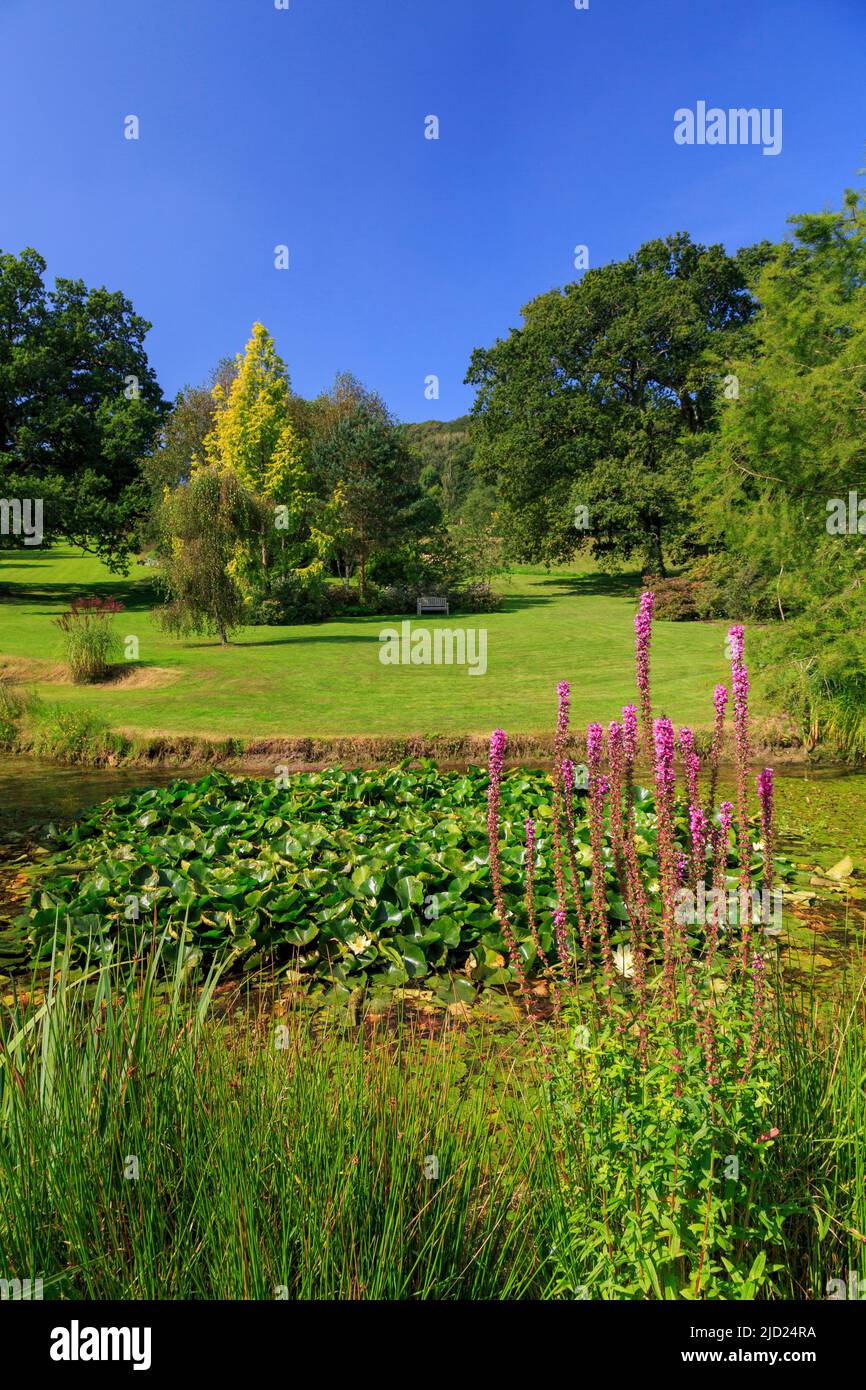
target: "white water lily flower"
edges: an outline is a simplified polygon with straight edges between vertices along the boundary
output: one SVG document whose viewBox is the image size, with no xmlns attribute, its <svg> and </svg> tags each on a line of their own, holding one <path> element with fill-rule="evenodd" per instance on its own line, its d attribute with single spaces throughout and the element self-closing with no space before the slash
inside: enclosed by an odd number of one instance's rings
<svg viewBox="0 0 866 1390">
<path fill-rule="evenodd" d="M 355 955 L 359 955 L 369 947 L 372 943 L 372 938 L 360 933 L 349 938 L 346 943 L 349 950 Z"/>
<path fill-rule="evenodd" d="M 631 948 L 627 946 L 619 946 L 613 953 L 613 958 L 615 967 L 620 974 L 626 978 L 632 978 L 634 975 L 634 966 Z"/>
</svg>

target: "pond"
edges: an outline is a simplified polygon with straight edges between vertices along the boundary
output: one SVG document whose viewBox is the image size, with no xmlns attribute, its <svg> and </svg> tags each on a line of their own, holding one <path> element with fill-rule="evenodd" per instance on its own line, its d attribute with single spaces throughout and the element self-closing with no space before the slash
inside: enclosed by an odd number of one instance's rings
<svg viewBox="0 0 866 1390">
<path fill-rule="evenodd" d="M 832 980 L 846 975 L 851 968 L 862 969 L 866 935 L 866 773 L 838 768 L 795 769 L 782 767 L 777 774 L 779 849 L 796 864 L 796 876 L 791 885 L 798 898 L 785 901 L 785 928 L 780 944 L 787 973 L 795 978 Z M 20 908 L 9 901 L 8 888 L 11 878 L 27 865 L 27 843 L 44 823 L 70 820 L 100 801 L 134 788 L 162 787 L 182 776 L 192 779 L 202 774 L 167 768 L 62 768 L 23 758 L 6 758 L 0 771 L 0 858 L 6 862 L 0 880 L 0 920 Z M 825 873 L 849 857 L 852 869 L 835 882 Z M 732 794 L 730 770 L 720 778 L 720 796 Z"/>
</svg>

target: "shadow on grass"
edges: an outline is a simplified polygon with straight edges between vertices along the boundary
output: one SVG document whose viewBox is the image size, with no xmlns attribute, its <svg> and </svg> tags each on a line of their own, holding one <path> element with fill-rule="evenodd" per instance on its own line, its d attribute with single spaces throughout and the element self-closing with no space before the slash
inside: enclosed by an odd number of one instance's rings
<svg viewBox="0 0 866 1390">
<path fill-rule="evenodd" d="M 281 637 L 272 637 L 234 640 L 230 645 L 239 648 L 276 646 L 315 643 L 326 643 L 330 645 L 353 643 L 368 643 L 378 640 L 374 633 L 356 634 L 336 634 L 325 631 L 307 632 L 305 625 L 299 629 L 292 629 L 292 635 Z M 211 647 L 219 643 L 209 643 Z"/>
<path fill-rule="evenodd" d="M 637 599 L 643 586 L 640 574 L 634 573 L 610 575 L 602 572 L 595 572 L 571 577 L 555 576 L 538 581 L 540 586 L 556 587 L 576 597 L 613 597 Z"/>
<path fill-rule="evenodd" d="M 119 577 L 113 580 L 92 582 L 84 585 L 27 583 L 17 581 L 0 583 L 0 602 L 15 604 L 55 604 L 66 607 L 75 598 L 95 596 L 102 598 L 113 597 L 122 603 L 125 609 L 139 611 L 160 605 L 161 597 L 154 583 L 147 579 L 130 580 Z"/>
</svg>

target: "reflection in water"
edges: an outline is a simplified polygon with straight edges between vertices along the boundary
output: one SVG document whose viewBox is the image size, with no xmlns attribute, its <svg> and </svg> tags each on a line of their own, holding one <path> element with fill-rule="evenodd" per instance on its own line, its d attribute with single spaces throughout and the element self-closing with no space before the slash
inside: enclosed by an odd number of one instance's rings
<svg viewBox="0 0 866 1390">
<path fill-rule="evenodd" d="M 72 819 L 100 801 L 132 789 L 164 786 L 179 778 L 199 779 L 207 769 L 189 770 L 160 767 L 85 768 L 52 766 L 26 758 L 5 756 L 0 764 L 0 840 L 10 830 L 21 832 L 48 821 Z M 817 840 L 829 842 L 835 838 L 828 821 L 838 829 L 843 842 L 856 853 L 863 846 L 866 804 L 866 773 L 831 767 L 810 769 L 782 765 L 777 771 L 779 782 L 779 809 L 784 831 L 799 829 L 814 834 L 816 819 L 824 822 Z M 729 794 L 733 788 L 733 770 L 722 768 L 718 795 Z M 807 813 L 812 799 L 819 800 L 829 815 L 814 818 Z M 232 769 L 250 776 L 269 775 L 265 765 L 255 769 Z M 461 770 L 464 764 L 440 762 L 442 770 Z M 529 760 L 527 767 L 548 767 Z"/>
<path fill-rule="evenodd" d="M 0 766 L 0 840 L 10 831 L 20 832 L 49 821 L 70 819 L 99 802 L 133 788 L 163 786 L 185 774 L 176 770 L 137 768 L 92 769 L 86 768 L 60 768 L 24 759 L 6 759 Z"/>
</svg>

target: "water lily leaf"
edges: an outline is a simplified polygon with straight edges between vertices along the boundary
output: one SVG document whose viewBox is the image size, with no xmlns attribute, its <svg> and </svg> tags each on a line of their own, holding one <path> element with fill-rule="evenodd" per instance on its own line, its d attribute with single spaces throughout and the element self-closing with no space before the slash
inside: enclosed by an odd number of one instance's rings
<svg viewBox="0 0 866 1390">
<path fill-rule="evenodd" d="M 845 855 L 843 858 L 826 871 L 826 876 L 832 880 L 840 882 L 846 879 L 852 875 L 854 868 L 853 860 L 849 855 Z"/>
</svg>

